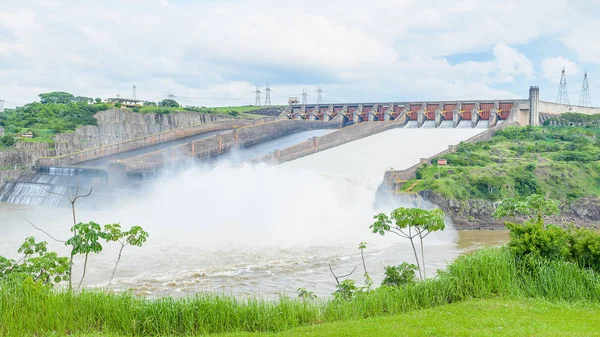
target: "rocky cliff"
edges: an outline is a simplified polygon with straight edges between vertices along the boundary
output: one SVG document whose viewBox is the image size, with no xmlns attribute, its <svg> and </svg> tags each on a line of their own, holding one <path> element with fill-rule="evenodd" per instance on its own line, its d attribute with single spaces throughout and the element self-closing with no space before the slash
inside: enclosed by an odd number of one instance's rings
<svg viewBox="0 0 600 337">
<path fill-rule="evenodd" d="M 55 136 L 55 147 L 51 149 L 48 143 L 35 143 L 18 142 L 15 149 L 0 151 L 0 188 L 4 185 L 4 181 L 16 178 L 24 171 L 30 169 L 38 158 L 67 154 L 140 137 L 173 129 L 180 128 L 234 118 L 226 115 L 204 114 L 193 112 L 181 112 L 170 114 L 141 114 L 123 109 L 113 109 L 97 113 L 95 117 L 98 121 L 97 126 L 84 126 L 71 133 L 59 134 Z"/>
<path fill-rule="evenodd" d="M 60 134 L 55 137 L 55 147 L 57 155 L 63 155 L 74 152 L 93 148 L 113 143 L 120 142 L 159 132 L 227 119 L 232 119 L 232 117 L 225 115 L 204 114 L 192 112 L 181 112 L 170 114 L 141 114 L 123 109 L 113 109 L 97 113 L 95 117 L 98 121 L 98 126 L 88 126 L 82 127 L 71 133 Z"/>
<path fill-rule="evenodd" d="M 462 201 L 447 199 L 436 193 L 431 191 L 423 191 L 419 193 L 420 197 L 441 208 L 452 219 L 454 224 L 457 229 L 504 229 L 504 220 L 495 219 L 492 214 L 495 210 L 498 203 L 479 199 L 474 199 Z M 578 226 L 593 227 L 600 228 L 600 198 L 594 197 L 586 197 L 561 206 L 561 215 L 549 218 L 547 222 L 562 225 L 568 225 L 572 223 Z"/>
</svg>

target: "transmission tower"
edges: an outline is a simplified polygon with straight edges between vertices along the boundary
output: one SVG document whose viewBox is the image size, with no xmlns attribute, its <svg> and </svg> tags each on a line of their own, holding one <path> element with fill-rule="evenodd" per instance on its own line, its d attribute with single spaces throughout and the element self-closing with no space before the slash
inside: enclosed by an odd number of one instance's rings
<svg viewBox="0 0 600 337">
<path fill-rule="evenodd" d="M 586 106 L 590 107 L 592 106 L 591 99 L 589 91 L 588 80 L 587 75 L 587 71 L 585 71 L 580 98 L 579 105 L 582 106 Z"/>
<path fill-rule="evenodd" d="M 322 93 L 324 92 L 321 86 L 319 85 L 317 85 L 317 90 L 316 90 L 318 94 L 317 99 L 317 104 L 322 104 L 323 102 L 322 97 Z"/>
<path fill-rule="evenodd" d="M 308 95 L 306 89 L 302 89 L 302 105 L 306 105 L 307 103 L 307 97 Z"/>
<path fill-rule="evenodd" d="M 270 106 L 271 104 L 271 91 L 270 84 L 268 83 L 266 83 L 265 94 L 265 104 L 266 106 Z"/>
<path fill-rule="evenodd" d="M 136 87 L 134 84 L 133 87 L 132 99 L 134 100 L 138 99 L 136 97 Z"/>
<path fill-rule="evenodd" d="M 0 100 L 0 112 L 3 112 L 4 110 L 5 105 L 5 101 L 1 99 Z"/>
<path fill-rule="evenodd" d="M 255 106 L 260 106 L 261 104 L 261 96 L 260 96 L 262 92 L 258 86 L 255 86 L 255 95 L 256 93 L 255 102 Z"/>
<path fill-rule="evenodd" d="M 561 73 L 561 77 L 557 99 L 557 103 L 569 105 L 570 104 L 567 89 L 567 85 L 566 78 L 565 69 L 564 66 Z"/>
</svg>

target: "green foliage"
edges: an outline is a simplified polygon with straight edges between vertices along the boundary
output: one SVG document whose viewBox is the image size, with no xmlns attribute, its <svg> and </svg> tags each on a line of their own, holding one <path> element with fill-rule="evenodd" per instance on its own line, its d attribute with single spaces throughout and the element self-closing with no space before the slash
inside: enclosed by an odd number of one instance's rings
<svg viewBox="0 0 600 337">
<path fill-rule="evenodd" d="M 122 106 L 121 102 L 116 102 L 114 105 L 115 108 L 121 108 Z"/>
<path fill-rule="evenodd" d="M 251 298 L 243 299 L 201 293 L 191 297 L 147 299 L 129 293 L 107 294 L 91 291 L 72 293 L 48 290 L 31 283 L 4 282 L 0 286 L 0 335 L 30 335 L 75 334 L 129 336 L 196 336 L 232 332 L 275 332 L 301 326 L 360 318 L 395 315 L 420 309 L 436 307 L 444 304 L 463 302 L 467 305 L 477 299 L 514 300 L 522 305 L 527 299 L 539 299 L 544 303 L 558 300 L 561 306 L 580 304 L 586 310 L 600 302 L 600 275 L 564 261 L 538 260 L 530 266 L 523 265 L 508 248 L 486 248 L 460 257 L 448 265 L 446 271 L 433 278 L 399 287 L 383 287 L 367 292 L 356 291 L 349 300 L 293 300 L 283 297 L 276 301 Z M 447 308 L 443 306 L 443 311 L 447 317 Z M 493 333 L 498 334 L 496 324 Z M 473 335 L 472 330 L 465 335 Z"/>
<path fill-rule="evenodd" d="M 157 106 L 157 103 L 155 102 L 146 101 L 142 104 L 145 106 Z"/>
<path fill-rule="evenodd" d="M 71 103 L 48 103 L 44 104 L 40 103 L 31 103 L 22 107 L 18 107 L 14 109 L 7 109 L 0 117 L 0 124 L 6 127 L 8 132 L 15 133 L 19 132 L 22 128 L 35 129 L 49 129 L 61 132 L 75 129 L 80 126 L 97 124 L 97 120 L 93 117 L 97 112 L 109 109 L 111 105 L 103 104 Z"/>
<path fill-rule="evenodd" d="M 71 254 L 74 255 L 80 254 L 99 253 L 101 252 L 103 248 L 99 241 L 99 240 L 105 236 L 101 229 L 100 225 L 94 222 L 89 222 L 87 223 L 79 223 L 71 228 L 71 232 L 76 233 L 75 235 L 66 241 L 66 245 L 72 246 Z"/>
<path fill-rule="evenodd" d="M 314 300 L 318 298 L 314 293 L 314 292 L 308 290 L 304 288 L 299 288 L 297 289 L 298 293 L 298 297 L 304 300 Z"/>
<path fill-rule="evenodd" d="M 15 281 L 22 282 L 27 279 L 46 284 L 58 283 L 67 280 L 69 276 L 69 261 L 67 257 L 60 257 L 54 252 L 48 252 L 46 241 L 39 242 L 33 237 L 28 237 L 20 247 L 17 252 L 24 255 L 19 261 L 16 261 L 0 256 L 0 280 L 9 279 Z"/>
<path fill-rule="evenodd" d="M 94 100 L 96 104 L 101 104 L 102 101 L 101 98 L 95 98 L 95 100 Z"/>
<path fill-rule="evenodd" d="M 76 102 L 75 98 L 72 94 L 64 92 L 53 92 L 49 93 L 45 93 L 39 94 L 41 104 L 48 104 L 52 103 L 57 104 L 67 104 L 71 103 Z"/>
<path fill-rule="evenodd" d="M 176 108 L 180 106 L 180 104 L 176 101 L 172 99 L 164 99 L 158 103 L 158 106 L 163 107 L 174 107 Z"/>
<path fill-rule="evenodd" d="M 370 227 L 373 233 L 378 233 L 381 235 L 388 233 L 392 233 L 403 238 L 410 240 L 414 255 L 421 279 L 426 279 L 424 256 L 424 250 L 423 239 L 432 232 L 445 229 L 444 216 L 444 212 L 439 209 L 430 210 L 425 210 L 417 208 L 408 208 L 400 207 L 391 212 L 389 218 L 385 213 L 380 213 L 374 216 L 375 221 Z M 421 256 L 421 260 L 419 261 L 415 244 L 416 237 L 420 240 Z"/>
<path fill-rule="evenodd" d="M 478 198 L 485 199 L 493 201 L 497 200 L 501 198 L 501 190 L 505 183 L 504 177 L 485 175 L 472 179 L 471 185 L 473 188 L 473 195 Z"/>
<path fill-rule="evenodd" d="M 373 281 L 367 269 L 366 264 L 364 257 L 364 251 L 367 247 L 367 243 L 365 242 L 360 242 L 359 247 L 360 252 L 361 250 L 361 257 L 363 265 L 364 270 L 364 274 L 363 274 L 365 281 L 365 286 L 367 290 L 371 288 L 373 285 Z"/>
<path fill-rule="evenodd" d="M 405 262 L 397 266 L 385 266 L 385 276 L 382 282 L 382 286 L 388 286 L 397 287 L 402 286 L 408 284 L 414 283 L 416 278 L 416 272 L 419 268 L 416 265 Z"/>
<path fill-rule="evenodd" d="M 7 135 L 0 137 L 0 144 L 4 147 L 9 147 L 15 144 L 16 142 L 14 138 L 14 137 Z"/>
<path fill-rule="evenodd" d="M 355 281 L 350 279 L 346 279 L 339 283 L 336 287 L 336 291 L 333 293 L 335 300 L 340 300 L 347 301 L 351 300 L 358 291 L 359 290 L 356 285 Z"/>
</svg>

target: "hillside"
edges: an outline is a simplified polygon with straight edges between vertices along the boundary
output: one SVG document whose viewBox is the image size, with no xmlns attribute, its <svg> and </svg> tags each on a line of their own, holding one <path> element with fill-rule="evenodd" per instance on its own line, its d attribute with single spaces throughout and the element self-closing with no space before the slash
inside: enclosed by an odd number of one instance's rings
<svg viewBox="0 0 600 337">
<path fill-rule="evenodd" d="M 600 127 L 547 127 L 510 127 L 499 131 L 490 141 L 475 143 L 461 143 L 455 152 L 434 159 L 417 170 L 415 178 L 404 183 L 401 191 L 417 192 L 444 208 L 460 222 L 473 222 L 479 225 L 495 221 L 490 217 L 494 202 L 509 197 L 523 198 L 536 192 L 561 201 L 564 217 L 561 222 L 600 221 Z M 447 159 L 448 165 L 437 165 L 437 159 Z"/>
<path fill-rule="evenodd" d="M 160 102 L 144 102 L 142 107 L 134 107 L 130 109 L 122 107 L 120 103 L 103 103 L 100 98 L 93 99 L 88 97 L 76 96 L 63 92 L 52 92 L 39 95 L 39 102 L 34 102 L 12 109 L 8 109 L 0 114 L 0 128 L 4 129 L 4 135 L 0 139 L 0 149 L 14 147 L 15 142 L 45 142 L 52 146 L 57 134 L 74 132 L 77 128 L 84 126 L 94 126 L 99 124 L 95 116 L 98 112 L 113 109 L 120 109 L 142 114 L 156 114 L 167 115 L 177 113 L 195 113 L 233 118 L 258 118 L 264 115 L 276 116 L 280 114 L 284 107 L 280 106 L 266 107 L 247 106 L 210 108 L 204 107 L 182 106 L 174 100 L 166 99 Z M 29 138 L 22 135 L 31 133 Z"/>
</svg>

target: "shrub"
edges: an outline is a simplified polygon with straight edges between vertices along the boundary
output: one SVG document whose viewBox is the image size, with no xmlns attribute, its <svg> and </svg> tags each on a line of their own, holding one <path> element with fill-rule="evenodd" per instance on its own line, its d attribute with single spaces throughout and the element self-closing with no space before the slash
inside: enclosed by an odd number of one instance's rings
<svg viewBox="0 0 600 337">
<path fill-rule="evenodd" d="M 398 287 L 403 285 L 410 284 L 415 282 L 417 266 L 406 262 L 404 262 L 397 266 L 385 266 L 385 276 L 382 282 L 382 286 L 387 286 Z"/>
<path fill-rule="evenodd" d="M 14 138 L 14 137 L 7 135 L 4 136 L 0 138 L 0 143 L 5 147 L 9 147 L 15 144 L 16 142 Z"/>
</svg>

